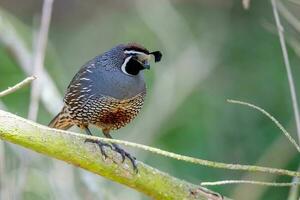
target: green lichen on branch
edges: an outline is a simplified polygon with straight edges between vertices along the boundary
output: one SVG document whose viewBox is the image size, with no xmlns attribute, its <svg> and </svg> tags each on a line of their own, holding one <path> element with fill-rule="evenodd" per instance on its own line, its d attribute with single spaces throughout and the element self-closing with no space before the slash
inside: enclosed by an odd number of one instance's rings
<svg viewBox="0 0 300 200">
<path fill-rule="evenodd" d="M 37 124 L 7 112 L 0 110 L 0 139 L 14 143 L 45 155 L 59 159 L 97 174 L 119 183 L 126 185 L 155 199 L 222 199 L 222 197 L 213 192 L 201 187 L 176 178 L 151 167 L 141 162 L 138 162 L 139 173 L 136 174 L 132 169 L 130 162 L 125 161 L 122 165 L 120 156 L 116 153 L 107 149 L 109 158 L 103 159 L 99 150 L 95 144 L 85 143 L 85 138 L 77 134 L 48 128 Z"/>
</svg>

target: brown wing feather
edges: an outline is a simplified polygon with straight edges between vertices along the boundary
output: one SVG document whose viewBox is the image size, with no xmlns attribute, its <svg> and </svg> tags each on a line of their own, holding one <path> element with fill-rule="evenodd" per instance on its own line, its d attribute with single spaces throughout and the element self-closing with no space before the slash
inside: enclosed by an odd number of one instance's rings
<svg viewBox="0 0 300 200">
<path fill-rule="evenodd" d="M 65 111 L 65 107 L 64 107 L 61 112 L 56 115 L 51 121 L 48 126 L 52 128 L 60 129 L 65 130 L 69 129 L 70 128 L 74 125 L 72 122 L 72 121 L 69 117 Z"/>
</svg>

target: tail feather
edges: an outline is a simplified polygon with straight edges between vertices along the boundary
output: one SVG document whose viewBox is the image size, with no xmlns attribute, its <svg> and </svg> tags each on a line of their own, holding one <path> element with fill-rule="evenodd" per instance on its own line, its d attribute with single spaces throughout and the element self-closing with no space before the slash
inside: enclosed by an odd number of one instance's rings
<svg viewBox="0 0 300 200">
<path fill-rule="evenodd" d="M 72 121 L 71 120 L 67 114 L 66 115 L 65 109 L 61 109 L 63 110 L 55 116 L 51 121 L 48 126 L 52 128 L 60 129 L 65 130 L 66 130 L 72 127 L 73 125 Z"/>
</svg>

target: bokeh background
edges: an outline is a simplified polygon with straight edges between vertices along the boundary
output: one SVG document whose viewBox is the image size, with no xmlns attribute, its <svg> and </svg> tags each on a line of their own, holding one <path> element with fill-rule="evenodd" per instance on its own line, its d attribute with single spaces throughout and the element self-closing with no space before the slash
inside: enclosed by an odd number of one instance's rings
<svg viewBox="0 0 300 200">
<path fill-rule="evenodd" d="M 252 0 L 249 10 L 245 10 L 240 0 L 178 0 L 174 1 L 120 0 L 107 1 L 95 0 L 54 0 L 45 65 L 46 75 L 42 85 L 40 105 L 37 122 L 46 125 L 61 107 L 63 94 L 69 82 L 77 71 L 86 61 L 120 43 L 137 42 L 152 50 L 161 50 L 164 54 L 162 62 L 153 66 L 146 76 L 149 91 L 145 105 L 139 117 L 131 124 L 112 135 L 116 138 L 158 147 L 165 150 L 205 159 L 230 163 L 251 164 L 297 170 L 300 160 L 296 151 L 273 123 L 260 113 L 241 106 L 227 103 L 226 99 L 232 98 L 251 102 L 264 108 L 271 113 L 297 138 L 289 88 L 271 5 L 269 1 Z M 149 198 L 133 190 L 62 162 L 35 153 L 15 145 L 0 141 L 0 200 L 20 199 L 29 200 L 64 199 L 81 200 L 107 199 L 111 200 L 118 199 L 135 200 Z M 0 0 L 0 89 L 2 90 L 16 83 L 32 73 L 32 54 L 38 27 L 43 0 Z M 139 159 L 159 169 L 196 184 L 202 181 L 214 181 L 226 179 L 251 179 L 269 181 L 283 181 L 290 182 L 291 178 L 208 168 L 166 158 L 139 150 L 127 148 Z M 287 40 L 290 60 L 298 93 L 300 86 L 300 0 L 288 0 L 278 4 Z M 280 188 L 243 185 L 210 186 L 210 188 L 234 199 L 289 199 L 290 187 Z M 1 108 L 23 117 L 27 117 L 30 98 L 30 86 L 1 99 Z M 100 130 L 92 130 L 100 135 Z"/>
</svg>

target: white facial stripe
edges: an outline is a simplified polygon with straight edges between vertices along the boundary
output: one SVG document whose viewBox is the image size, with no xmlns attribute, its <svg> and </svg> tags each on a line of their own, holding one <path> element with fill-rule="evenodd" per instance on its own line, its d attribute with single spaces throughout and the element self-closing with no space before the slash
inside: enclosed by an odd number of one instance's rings
<svg viewBox="0 0 300 200">
<path fill-rule="evenodd" d="M 136 54 L 145 55 L 146 57 L 147 54 L 143 52 L 136 51 L 132 50 L 125 50 L 124 53 L 127 54 Z"/>
<path fill-rule="evenodd" d="M 133 56 L 128 56 L 130 57 L 127 57 L 121 67 L 122 72 L 128 75 L 131 75 L 127 73 L 125 68 L 127 64 L 132 57 Z"/>
</svg>

